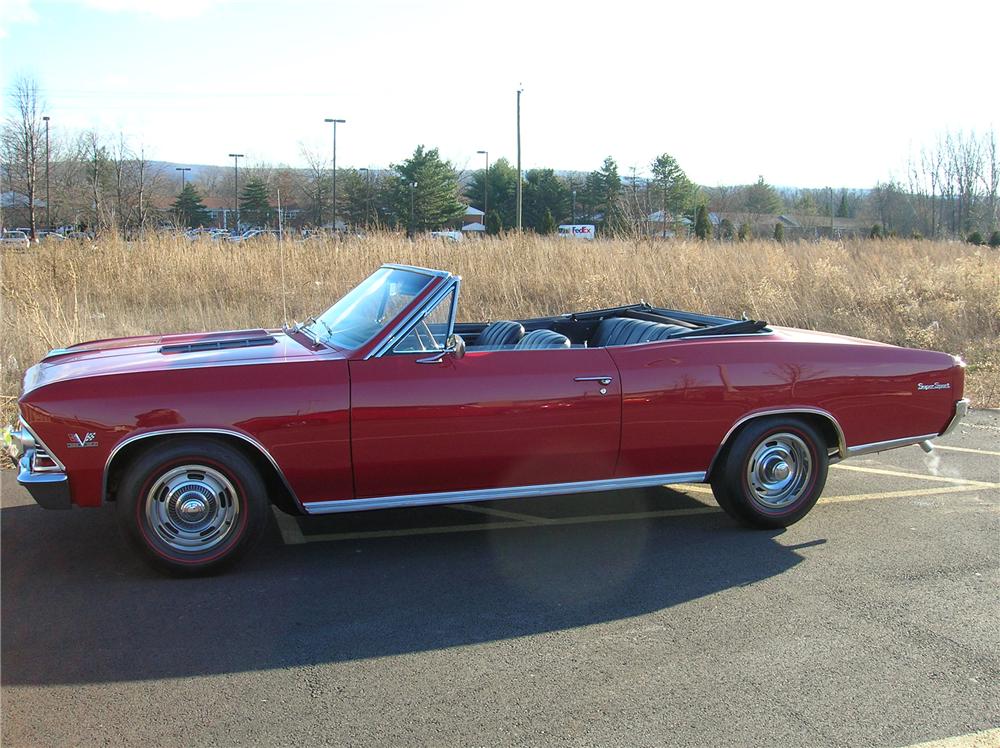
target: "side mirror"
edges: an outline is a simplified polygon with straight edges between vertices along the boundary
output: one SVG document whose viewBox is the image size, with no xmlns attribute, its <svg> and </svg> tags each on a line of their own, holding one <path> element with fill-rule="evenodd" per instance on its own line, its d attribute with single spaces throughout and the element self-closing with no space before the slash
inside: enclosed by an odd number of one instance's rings
<svg viewBox="0 0 1000 748">
<path fill-rule="evenodd" d="M 460 335 L 453 334 L 448 337 L 446 344 L 446 349 L 457 359 L 461 359 L 466 354 L 466 344 L 464 340 Z"/>
</svg>

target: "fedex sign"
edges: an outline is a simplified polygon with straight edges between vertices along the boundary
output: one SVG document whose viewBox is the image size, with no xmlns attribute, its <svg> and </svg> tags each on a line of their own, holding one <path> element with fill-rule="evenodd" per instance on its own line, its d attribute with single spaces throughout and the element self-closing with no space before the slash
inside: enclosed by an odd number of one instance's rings
<svg viewBox="0 0 1000 748">
<path fill-rule="evenodd" d="M 595 225 L 577 225 L 559 225 L 558 230 L 559 236 L 569 238 L 591 240 L 595 239 Z"/>
</svg>

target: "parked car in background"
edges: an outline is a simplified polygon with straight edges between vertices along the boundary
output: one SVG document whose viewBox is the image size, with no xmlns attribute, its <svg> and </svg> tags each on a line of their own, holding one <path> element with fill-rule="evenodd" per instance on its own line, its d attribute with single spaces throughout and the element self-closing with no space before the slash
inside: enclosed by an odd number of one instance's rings
<svg viewBox="0 0 1000 748">
<path fill-rule="evenodd" d="M 65 240 L 65 238 L 62 234 L 55 231 L 41 231 L 36 233 L 37 241 L 42 242 L 61 242 Z"/>
<path fill-rule="evenodd" d="M 0 233 L 0 245 L 6 248 L 22 249 L 27 249 L 30 244 L 29 235 L 25 232 L 21 230 L 10 230 Z"/>
<path fill-rule="evenodd" d="M 246 242 L 271 238 L 278 238 L 279 234 L 278 230 L 266 229 L 253 229 L 247 231 L 242 234 L 229 237 L 229 241 L 236 243 Z"/>
<path fill-rule="evenodd" d="M 952 355 L 803 330 L 638 304 L 531 319 L 455 323 L 461 279 L 447 272 L 401 265 L 384 265 L 324 313 L 292 327 L 98 340 L 53 350 L 25 373 L 18 426 L 7 434 L 20 469 L 18 480 L 44 508 L 113 504 L 127 538 L 156 567 L 181 574 L 209 571 L 245 552 L 262 533 L 273 502 L 288 513 L 319 514 L 706 482 L 723 509 L 742 524 L 760 528 L 785 527 L 805 517 L 821 494 L 831 462 L 927 441 L 950 432 L 966 412 L 963 362 Z"/>
</svg>

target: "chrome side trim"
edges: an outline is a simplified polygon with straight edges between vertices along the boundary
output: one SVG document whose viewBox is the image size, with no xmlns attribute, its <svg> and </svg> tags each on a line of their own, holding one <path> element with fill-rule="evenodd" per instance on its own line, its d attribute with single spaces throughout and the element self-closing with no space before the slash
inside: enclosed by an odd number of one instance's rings
<svg viewBox="0 0 1000 748">
<path fill-rule="evenodd" d="M 309 514 L 320 514 L 422 506 L 431 505 L 546 496 L 564 494 L 617 490 L 683 483 L 701 482 L 705 481 L 705 472 L 692 472 L 589 481 L 461 491 L 314 502 L 305 505 L 305 511 Z"/>
<path fill-rule="evenodd" d="M 945 430 L 941 432 L 940 437 L 950 434 L 967 414 L 970 406 L 970 399 L 964 398 L 957 401 L 955 405 L 955 413 Z"/>
<path fill-rule="evenodd" d="M 847 457 L 853 457 L 917 444 L 937 437 L 937 433 L 932 433 L 916 436 L 906 437 L 854 446 L 847 449 Z"/>
<path fill-rule="evenodd" d="M 836 418 L 826 410 L 810 407 L 799 407 L 787 409 L 780 408 L 753 412 L 742 417 L 733 424 L 722 439 L 710 463 L 707 474 L 711 475 L 713 469 L 720 455 L 729 439 L 738 428 L 747 422 L 756 418 L 776 415 L 797 414 L 806 414 L 819 415 L 827 419 L 833 426 L 836 432 L 838 443 L 835 451 L 841 460 L 849 455 L 843 430 Z"/>
<path fill-rule="evenodd" d="M 304 511 L 303 504 L 299 499 L 276 461 L 263 445 L 251 436 L 237 431 L 217 428 L 176 428 L 145 432 L 128 437 L 120 442 L 113 448 L 106 461 L 103 474 L 102 493 L 102 501 L 107 500 L 109 468 L 115 457 L 125 446 L 140 440 L 154 437 L 181 434 L 211 434 L 237 437 L 255 447 L 269 462 L 274 468 L 299 510 Z"/>
<path fill-rule="evenodd" d="M 394 326 L 390 332 L 365 356 L 363 360 L 380 357 L 386 354 L 397 343 L 401 340 L 426 312 L 442 300 L 453 288 L 457 289 L 453 305 L 457 307 L 458 289 L 461 278 L 450 276 L 450 277 L 419 306 L 406 315 L 404 319 Z M 454 313 L 452 319 L 452 326 L 454 321 Z"/>
</svg>

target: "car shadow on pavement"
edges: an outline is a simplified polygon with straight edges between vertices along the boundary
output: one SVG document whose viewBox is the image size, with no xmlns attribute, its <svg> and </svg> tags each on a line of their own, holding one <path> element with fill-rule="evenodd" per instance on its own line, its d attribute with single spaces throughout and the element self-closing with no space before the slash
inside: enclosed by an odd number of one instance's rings
<svg viewBox="0 0 1000 748">
<path fill-rule="evenodd" d="M 273 526 L 264 542 L 242 563 L 224 575 L 192 579 L 167 579 L 148 569 L 119 539 L 111 509 L 51 512 L 33 505 L 2 508 L 2 681 L 3 686 L 100 683 L 258 671 L 395 655 L 552 632 L 640 615 L 778 575 L 803 560 L 794 548 L 776 542 L 779 533 L 741 530 L 717 512 L 614 521 L 556 524 L 421 535 L 362 538 L 284 546 Z M 661 510 L 666 505 L 682 506 L 691 499 L 665 488 L 607 494 L 603 506 Z M 422 510 L 368 513 L 367 522 L 380 515 L 393 528 L 417 520 Z M 564 506 L 572 497 L 558 497 L 540 508 Z"/>
</svg>

